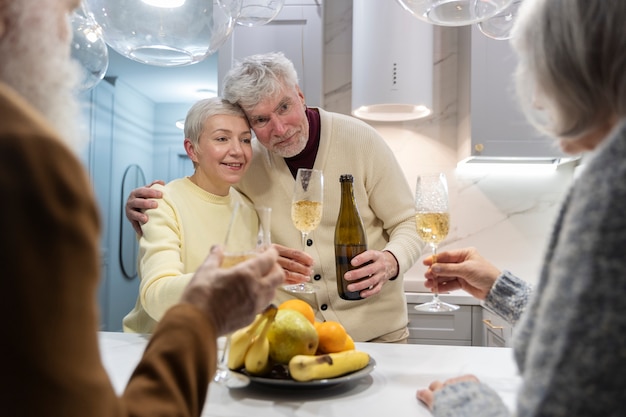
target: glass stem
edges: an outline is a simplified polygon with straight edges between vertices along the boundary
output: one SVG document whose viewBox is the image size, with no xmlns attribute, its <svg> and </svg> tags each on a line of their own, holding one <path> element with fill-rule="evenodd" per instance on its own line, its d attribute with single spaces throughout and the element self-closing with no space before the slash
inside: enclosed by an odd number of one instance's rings
<svg viewBox="0 0 626 417">
<path fill-rule="evenodd" d="M 308 234 L 304 232 L 301 232 L 302 240 L 302 249 L 304 253 L 306 250 L 306 242 Z"/>
<path fill-rule="evenodd" d="M 223 350 L 221 356 L 219 360 L 220 364 L 226 366 L 226 357 L 228 350 L 230 346 L 231 336 L 229 333 L 226 337 L 226 338 Z"/>
<path fill-rule="evenodd" d="M 217 369 L 215 374 L 213 380 L 218 383 L 224 383 L 228 378 L 229 372 L 226 361 L 227 355 L 226 357 L 230 344 L 230 339 L 231 337 L 229 333 L 226 337 L 224 346 L 220 356 L 218 359 Z"/>
<path fill-rule="evenodd" d="M 302 251 L 305 252 L 306 252 L 306 242 L 308 234 L 309 233 L 303 232 L 301 232 L 302 238 Z M 304 283 L 300 283 L 299 286 L 301 292 L 305 292 L 305 289 L 306 287 Z"/>
<path fill-rule="evenodd" d="M 438 285 L 436 280 L 437 279 L 433 280 L 433 295 L 434 301 L 439 302 Z M 437 245 L 433 244 L 432 245 L 432 265 L 434 265 L 437 261 Z"/>
</svg>

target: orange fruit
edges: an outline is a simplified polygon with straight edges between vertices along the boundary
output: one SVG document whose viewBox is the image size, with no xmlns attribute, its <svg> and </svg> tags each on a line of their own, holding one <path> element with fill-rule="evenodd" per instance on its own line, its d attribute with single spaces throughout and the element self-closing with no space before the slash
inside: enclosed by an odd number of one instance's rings
<svg viewBox="0 0 626 417">
<path fill-rule="evenodd" d="M 349 334 L 347 334 L 346 339 L 346 343 L 343 349 L 344 351 L 347 350 L 351 350 L 355 349 L 355 344 L 352 338 Z"/>
<path fill-rule="evenodd" d="M 344 327 L 339 323 L 335 321 L 325 321 L 316 326 L 319 341 L 317 349 L 324 353 L 332 353 L 344 351 L 346 344 L 346 340 L 348 335 Z"/>
<path fill-rule="evenodd" d="M 306 302 L 302 300 L 298 299 L 290 299 L 280 304 L 278 307 L 279 310 L 284 309 L 288 309 L 297 311 L 304 315 L 312 324 L 315 324 L 315 313 L 312 307 Z"/>
</svg>

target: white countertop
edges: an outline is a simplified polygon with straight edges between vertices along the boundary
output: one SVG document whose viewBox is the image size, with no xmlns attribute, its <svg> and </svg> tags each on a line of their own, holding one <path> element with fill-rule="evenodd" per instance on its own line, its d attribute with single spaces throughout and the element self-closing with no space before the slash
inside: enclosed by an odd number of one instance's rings
<svg viewBox="0 0 626 417">
<path fill-rule="evenodd" d="M 430 411 L 415 398 L 416 389 L 425 387 L 434 380 L 472 373 L 491 386 L 500 394 L 507 405 L 512 409 L 519 381 L 511 349 L 503 348 L 357 343 L 357 348 L 369 353 L 376 360 L 376 367 L 369 375 L 357 380 L 329 387 L 309 389 L 288 389 L 257 385 L 231 390 L 211 383 L 208 399 L 202 416 L 239 417 L 312 416 L 339 417 L 360 416 L 431 416 Z M 147 342 L 146 336 L 132 334 L 100 332 L 100 344 L 104 364 L 118 393 L 122 391 Z"/>
</svg>

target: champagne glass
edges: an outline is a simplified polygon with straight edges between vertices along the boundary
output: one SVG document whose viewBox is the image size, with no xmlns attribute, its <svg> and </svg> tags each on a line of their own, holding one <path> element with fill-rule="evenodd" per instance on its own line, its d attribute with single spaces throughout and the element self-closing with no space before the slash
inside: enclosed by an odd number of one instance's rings
<svg viewBox="0 0 626 417">
<path fill-rule="evenodd" d="M 441 173 L 427 174 L 418 176 L 416 186 L 415 204 L 416 214 L 416 222 L 417 232 L 421 240 L 428 244 L 431 247 L 434 264 L 436 260 L 438 244 L 443 241 L 449 232 L 450 220 L 447 183 L 445 174 Z M 433 290 L 433 299 L 426 303 L 414 307 L 417 311 L 435 312 L 455 311 L 459 306 L 443 302 L 439 299 L 438 288 L 436 281 Z"/>
<path fill-rule="evenodd" d="M 302 250 L 306 251 L 306 244 L 309 233 L 317 228 L 321 220 L 323 203 L 323 174 L 321 170 L 300 168 L 297 172 L 294 189 L 291 210 L 291 216 L 294 226 L 301 232 L 302 244 Z M 283 286 L 287 290 L 296 293 L 314 293 L 315 289 L 314 285 L 310 283 L 300 283 Z"/>
<path fill-rule="evenodd" d="M 254 257 L 271 245 L 270 231 L 271 207 L 255 207 L 257 218 L 258 229 L 245 226 L 256 219 L 239 213 L 241 205 L 237 202 L 234 207 L 224 241 L 224 256 L 220 268 L 229 268 Z M 231 335 L 227 334 L 221 355 L 218 360 L 218 367 L 213 381 L 229 388 L 239 388 L 247 386 L 250 381 L 247 376 L 230 370 L 227 365 L 227 356 L 230 345 Z"/>
</svg>

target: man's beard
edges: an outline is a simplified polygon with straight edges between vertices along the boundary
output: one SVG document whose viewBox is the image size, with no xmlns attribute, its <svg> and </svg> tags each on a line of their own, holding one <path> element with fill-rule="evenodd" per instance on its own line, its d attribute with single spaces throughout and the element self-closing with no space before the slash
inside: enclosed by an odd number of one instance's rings
<svg viewBox="0 0 626 417">
<path fill-rule="evenodd" d="M 23 5 L 19 6 L 14 1 L 14 12 L 15 18 L 11 21 L 13 26 L 0 40 L 0 54 L 3 58 L 0 62 L 0 79 L 18 92 L 34 107 L 42 113 L 66 144 L 78 154 L 82 151 L 89 138 L 81 122 L 81 106 L 76 94 L 81 74 L 79 65 L 70 58 L 68 43 L 59 40 L 57 34 L 59 30 L 54 19 L 50 18 L 51 14 L 46 15 L 46 2 L 35 1 L 32 7 Z M 35 20 L 39 28 L 31 30 L 29 25 Z M 71 37 L 71 28 L 68 23 L 69 36 Z M 15 10 L 27 10 L 22 12 L 15 12 Z"/>
<path fill-rule="evenodd" d="M 270 151 L 284 158 L 289 158 L 294 157 L 300 154 L 305 148 L 307 144 L 308 138 L 301 131 L 298 135 L 298 138 L 296 142 L 287 147 L 282 147 L 274 145 L 275 144 L 270 145 Z"/>
</svg>

